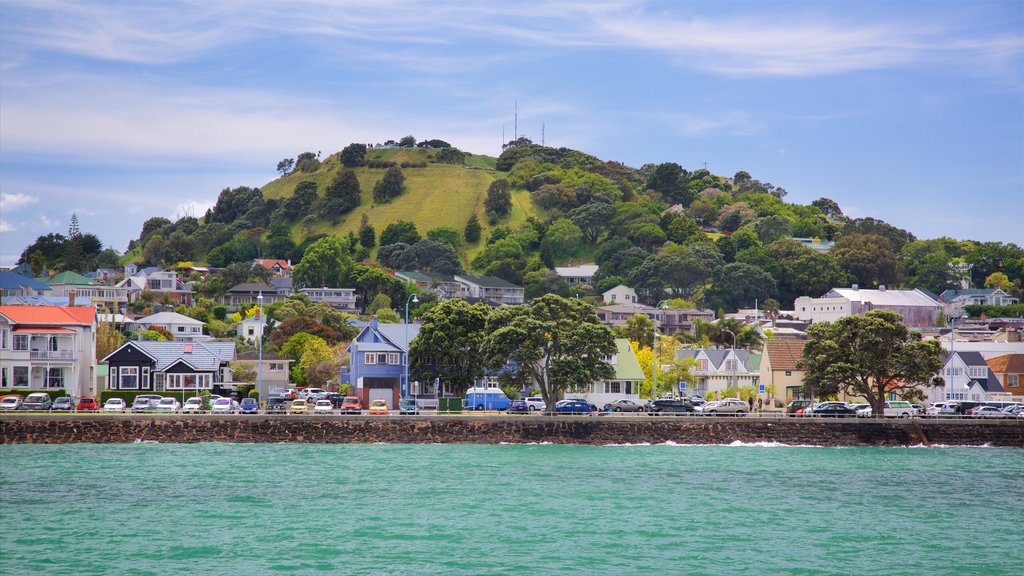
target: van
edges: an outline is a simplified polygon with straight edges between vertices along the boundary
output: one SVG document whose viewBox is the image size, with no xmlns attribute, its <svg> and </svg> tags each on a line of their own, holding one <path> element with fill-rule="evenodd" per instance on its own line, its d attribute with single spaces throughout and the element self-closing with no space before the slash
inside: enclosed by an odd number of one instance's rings
<svg viewBox="0 0 1024 576">
<path fill-rule="evenodd" d="M 888 417 L 909 418 L 917 415 L 917 410 L 910 402 L 904 401 L 885 401 L 884 416 Z"/>
<path fill-rule="evenodd" d="M 463 401 L 463 407 L 467 410 L 507 410 L 510 404 L 510 400 L 507 396 L 500 388 L 492 387 L 488 388 L 478 387 L 468 389 Z"/>
</svg>

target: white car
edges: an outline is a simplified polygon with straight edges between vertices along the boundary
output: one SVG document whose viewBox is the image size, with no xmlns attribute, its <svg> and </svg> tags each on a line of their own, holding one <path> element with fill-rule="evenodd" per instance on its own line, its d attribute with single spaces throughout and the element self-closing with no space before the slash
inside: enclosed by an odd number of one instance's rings
<svg viewBox="0 0 1024 576">
<path fill-rule="evenodd" d="M 200 413 L 202 410 L 202 399 L 199 397 L 192 397 L 187 399 L 181 409 L 181 413 Z"/>
<path fill-rule="evenodd" d="M 917 415 L 917 411 L 911 403 L 906 401 L 885 401 L 883 416 L 887 417 L 908 418 L 913 417 Z M 871 405 L 856 412 L 858 417 L 873 417 Z"/>
<path fill-rule="evenodd" d="M 934 402 L 929 405 L 926 410 L 925 415 L 929 417 L 952 416 L 956 414 L 957 402 L 951 402 L 948 401 L 944 402 Z"/>
<path fill-rule="evenodd" d="M 542 397 L 529 397 L 524 399 L 527 405 L 529 411 L 538 411 L 542 412 L 546 411 L 546 405 Z"/>
<path fill-rule="evenodd" d="M 211 412 L 215 414 L 226 414 L 228 413 L 233 414 L 239 412 L 239 406 L 238 402 L 230 398 L 225 397 L 221 397 L 212 402 L 211 408 Z"/>
<path fill-rule="evenodd" d="M 325 390 L 318 388 L 304 388 L 298 392 L 297 397 L 298 399 L 302 399 L 311 400 L 314 398 L 319 398 L 321 394 L 325 394 Z"/>
<path fill-rule="evenodd" d="M 110 398 L 104 403 L 103 408 L 103 412 L 118 412 L 122 413 L 126 411 L 127 405 L 124 399 L 118 398 Z"/>
<path fill-rule="evenodd" d="M 316 401 L 313 410 L 314 414 L 330 415 L 333 411 L 333 403 L 329 400 L 325 399 L 321 399 Z"/>
<path fill-rule="evenodd" d="M 172 413 L 178 412 L 181 407 L 180 401 L 172 397 L 163 397 L 157 404 L 154 410 L 157 412 Z"/>
</svg>

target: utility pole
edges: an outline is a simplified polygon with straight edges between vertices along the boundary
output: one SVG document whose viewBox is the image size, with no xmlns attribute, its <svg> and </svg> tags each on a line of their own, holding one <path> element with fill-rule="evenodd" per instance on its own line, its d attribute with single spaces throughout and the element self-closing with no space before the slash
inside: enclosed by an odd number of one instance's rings
<svg viewBox="0 0 1024 576">
<path fill-rule="evenodd" d="M 518 140 L 518 102 L 519 101 L 515 100 L 514 123 L 514 140 Z"/>
<path fill-rule="evenodd" d="M 545 124 L 542 123 L 542 146 L 545 146 Z"/>
</svg>

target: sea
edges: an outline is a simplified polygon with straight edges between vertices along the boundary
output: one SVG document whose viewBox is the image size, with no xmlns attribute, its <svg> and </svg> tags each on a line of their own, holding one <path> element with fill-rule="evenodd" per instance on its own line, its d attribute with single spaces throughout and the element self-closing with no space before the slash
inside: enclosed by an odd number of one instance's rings
<svg viewBox="0 0 1024 576">
<path fill-rule="evenodd" d="M 146 443 L 113 445 L 0 445 L 0 575 L 480 575 L 561 574 L 742 575 L 1022 575 L 1024 569 L 1024 450 L 982 447 L 834 448 L 770 444 L 694 445 L 476 445 L 165 444 Z"/>
</svg>

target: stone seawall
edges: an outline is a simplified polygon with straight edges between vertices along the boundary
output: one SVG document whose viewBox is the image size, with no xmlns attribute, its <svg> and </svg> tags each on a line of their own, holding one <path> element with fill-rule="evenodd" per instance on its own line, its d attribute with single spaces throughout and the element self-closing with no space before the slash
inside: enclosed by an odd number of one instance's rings
<svg viewBox="0 0 1024 576">
<path fill-rule="evenodd" d="M 427 416 L 371 418 L 361 417 L 85 415 L 5 415 L 0 418 L 0 444 L 105 443 L 130 443 L 145 440 L 166 443 L 228 442 L 237 443 L 530 443 L 589 444 L 593 445 L 653 443 L 712 444 L 771 442 L 794 445 L 849 446 L 982 445 L 1024 448 L 1024 421 L 856 420 L 818 420 L 787 418 L 652 418 Z"/>
</svg>

